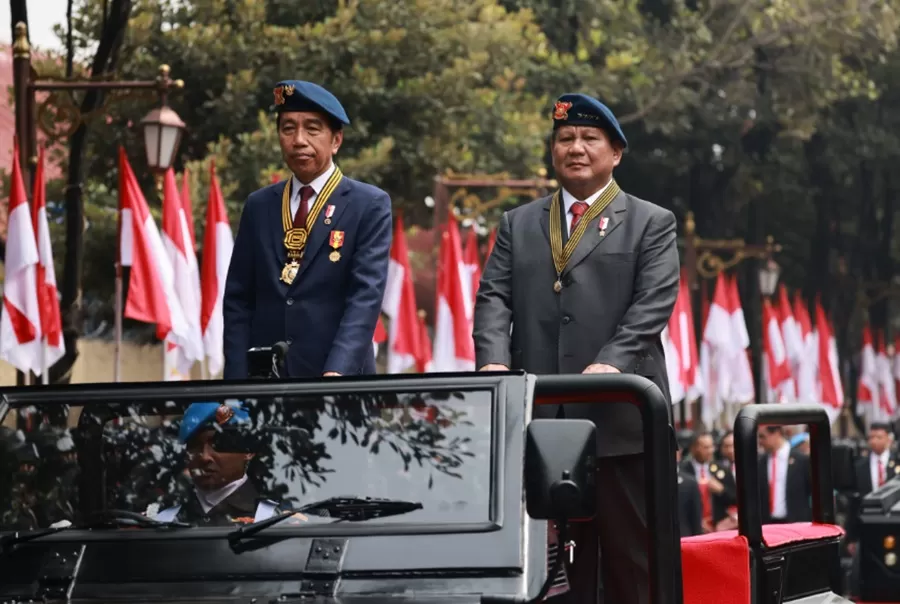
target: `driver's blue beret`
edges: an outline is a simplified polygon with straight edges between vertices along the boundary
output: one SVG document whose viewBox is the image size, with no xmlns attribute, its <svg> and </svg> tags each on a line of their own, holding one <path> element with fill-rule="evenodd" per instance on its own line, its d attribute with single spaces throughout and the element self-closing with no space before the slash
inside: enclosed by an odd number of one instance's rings
<svg viewBox="0 0 900 604">
<path fill-rule="evenodd" d="M 337 98 L 324 88 L 311 82 L 295 80 L 285 80 L 277 83 L 274 89 L 274 100 L 276 112 L 306 111 L 321 112 L 338 122 L 348 126 L 350 122 L 345 110 Z"/>
<path fill-rule="evenodd" d="M 186 410 L 181 422 L 179 433 L 180 442 L 185 443 L 200 430 L 216 426 L 225 427 L 232 427 L 250 422 L 249 414 L 242 405 L 232 405 L 216 402 L 192 403 Z"/>
<path fill-rule="evenodd" d="M 613 113 L 607 106 L 596 99 L 587 95 L 579 93 L 568 93 L 561 96 L 555 103 L 553 113 L 553 126 L 554 130 L 562 126 L 569 125 L 593 126 L 601 128 L 606 131 L 611 140 L 617 140 L 622 144 L 623 148 L 627 148 L 627 141 L 618 121 Z"/>
</svg>

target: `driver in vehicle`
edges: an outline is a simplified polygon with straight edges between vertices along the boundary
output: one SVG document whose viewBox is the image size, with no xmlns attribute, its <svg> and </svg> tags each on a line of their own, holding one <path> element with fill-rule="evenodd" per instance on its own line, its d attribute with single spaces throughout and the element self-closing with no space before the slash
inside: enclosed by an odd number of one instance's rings
<svg viewBox="0 0 900 604">
<path fill-rule="evenodd" d="M 154 518 L 160 521 L 178 521 L 207 526 L 228 526 L 258 521 L 281 513 L 278 504 L 261 496 L 247 474 L 247 468 L 255 454 L 252 435 L 249 430 L 250 416 L 242 405 L 231 405 L 214 402 L 191 403 L 182 419 L 179 435 L 180 442 L 185 444 L 188 457 L 187 468 L 194 485 L 194 497 L 183 503 L 160 511 Z"/>
</svg>

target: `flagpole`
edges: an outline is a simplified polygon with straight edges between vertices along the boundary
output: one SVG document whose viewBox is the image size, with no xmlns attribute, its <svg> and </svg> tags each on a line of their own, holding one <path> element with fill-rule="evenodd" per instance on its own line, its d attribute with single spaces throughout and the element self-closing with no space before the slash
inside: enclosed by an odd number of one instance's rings
<svg viewBox="0 0 900 604">
<path fill-rule="evenodd" d="M 48 341 L 45 337 L 41 347 L 41 361 L 42 367 L 41 382 L 44 386 L 49 384 L 48 365 Z"/>
<path fill-rule="evenodd" d="M 122 270 L 121 262 L 116 262 L 115 267 L 116 271 L 115 284 L 115 301 L 114 356 L 114 382 L 118 383 L 121 379 L 121 347 L 123 331 L 122 320 L 123 313 L 122 308 L 123 287 Z"/>
</svg>

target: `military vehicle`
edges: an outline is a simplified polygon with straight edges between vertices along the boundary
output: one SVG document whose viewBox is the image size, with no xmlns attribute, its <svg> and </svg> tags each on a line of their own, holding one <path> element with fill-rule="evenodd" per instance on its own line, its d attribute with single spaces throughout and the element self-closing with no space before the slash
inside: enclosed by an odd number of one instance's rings
<svg viewBox="0 0 900 604">
<path fill-rule="evenodd" d="M 677 539 L 675 442 L 665 398 L 649 380 L 631 375 L 540 376 L 512 373 L 402 375 L 273 381 L 144 383 L 10 388 L 0 391 L 0 423 L 15 432 L 12 445 L 0 450 L 2 463 L 32 470 L 8 474 L 0 499 L 0 602 L 176 602 L 281 603 L 307 601 L 353 603 L 407 602 L 511 604 L 543 601 L 565 587 L 569 525 L 603 513 L 595 503 L 595 425 L 585 420 L 530 420 L 535 404 L 630 402 L 641 409 L 646 450 L 651 594 L 653 604 L 836 602 L 840 580 L 831 481 L 828 419 L 821 409 L 799 405 L 754 405 L 743 410 L 736 422 L 740 531 Z M 813 525 L 771 528 L 760 526 L 755 427 L 767 423 L 810 423 L 815 488 Z M 17 456 L 36 430 L 44 430 L 42 452 L 51 434 L 72 471 L 60 472 L 60 463 Z M 573 594 L 585 602 L 595 599 L 591 594 Z"/>
</svg>

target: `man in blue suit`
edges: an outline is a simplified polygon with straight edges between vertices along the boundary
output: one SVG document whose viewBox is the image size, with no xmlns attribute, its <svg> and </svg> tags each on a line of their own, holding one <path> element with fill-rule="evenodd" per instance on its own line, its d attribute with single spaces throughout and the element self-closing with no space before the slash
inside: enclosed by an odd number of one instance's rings
<svg viewBox="0 0 900 604">
<path fill-rule="evenodd" d="M 337 98 L 320 86 L 305 81 L 281 81 L 274 90 L 280 146 L 284 160 L 292 173 L 291 179 L 261 189 L 248 196 L 241 218 L 225 286 L 223 307 L 224 321 L 225 380 L 248 378 L 248 349 L 287 341 L 289 348 L 284 371 L 291 377 L 310 377 L 375 373 L 375 362 L 372 343 L 386 284 L 392 235 L 390 196 L 378 188 L 345 177 L 332 160 L 343 142 L 343 127 L 351 122 Z"/>
</svg>

